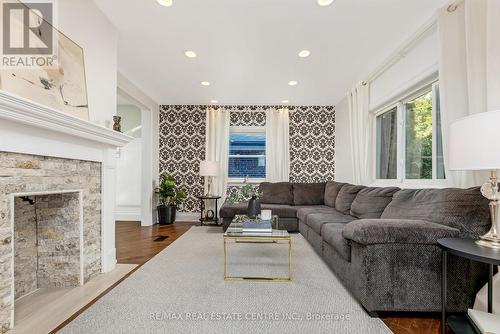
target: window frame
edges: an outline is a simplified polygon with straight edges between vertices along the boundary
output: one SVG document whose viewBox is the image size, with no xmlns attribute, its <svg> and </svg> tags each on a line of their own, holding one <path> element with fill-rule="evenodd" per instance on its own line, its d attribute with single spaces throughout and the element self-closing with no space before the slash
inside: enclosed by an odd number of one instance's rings
<svg viewBox="0 0 500 334">
<path fill-rule="evenodd" d="M 266 126 L 231 126 L 229 130 L 229 136 L 234 133 L 249 134 L 258 134 L 262 135 L 263 134 L 266 138 L 266 153 L 265 158 L 267 156 L 267 152 L 268 148 L 267 145 Z M 259 184 L 266 181 L 266 178 L 249 178 L 246 181 L 245 178 L 229 178 L 229 159 L 232 157 L 237 157 L 234 155 L 230 155 L 228 151 L 228 157 L 227 162 L 228 166 L 227 171 L 227 179 L 228 185 L 240 185 L 245 183 L 255 184 Z M 262 155 L 250 155 L 244 157 L 262 157 Z"/>
<path fill-rule="evenodd" d="M 378 140 L 377 117 L 396 108 L 397 120 L 397 179 L 380 179 L 376 178 L 374 184 L 381 186 L 398 186 L 404 188 L 421 188 L 434 187 L 441 188 L 447 186 L 447 179 L 437 179 L 437 111 L 437 101 L 435 96 L 439 96 L 439 80 L 432 80 L 434 81 L 418 87 L 402 97 L 391 103 L 387 104 L 382 108 L 374 112 L 374 130 L 373 150 L 374 154 L 373 169 L 377 177 L 378 151 L 377 142 Z M 406 107 L 407 103 L 431 91 L 433 96 L 432 106 L 433 110 L 432 115 L 432 150 L 433 154 L 432 159 L 432 179 L 406 179 L 406 116 L 407 112 Z"/>
</svg>

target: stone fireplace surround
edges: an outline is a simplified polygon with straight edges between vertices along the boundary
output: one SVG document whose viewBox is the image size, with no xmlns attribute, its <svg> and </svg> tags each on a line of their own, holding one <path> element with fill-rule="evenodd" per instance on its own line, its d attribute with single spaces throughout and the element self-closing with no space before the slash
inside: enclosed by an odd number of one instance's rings
<svg viewBox="0 0 500 334">
<path fill-rule="evenodd" d="M 77 281 L 84 283 L 101 271 L 101 163 L 78 160 L 65 159 L 13 153 L 0 152 L 0 226 L 9 226 L 11 231 L 2 232 L 2 247 L 0 247 L 0 259 L 9 259 L 5 261 L 0 260 L 0 297 L 3 302 L 0 311 L 0 315 L 3 319 L 9 312 L 11 319 L 14 310 L 15 290 L 16 276 L 14 272 L 16 265 L 14 257 L 15 251 L 14 234 L 16 227 L 16 203 L 18 207 L 17 213 L 20 214 L 19 206 L 24 205 L 18 199 L 22 196 L 36 197 L 42 200 L 48 198 L 47 194 L 61 194 L 81 193 L 81 200 L 83 218 L 82 227 L 83 255 L 82 259 L 83 271 L 83 278 L 77 273 Z M 59 233 L 60 240 L 66 236 L 60 233 L 70 222 L 67 216 L 57 216 L 52 212 L 52 221 L 60 220 L 59 226 L 46 232 L 48 239 L 56 240 Z M 56 207 L 54 197 L 52 203 L 48 202 L 47 206 Z M 38 216 L 39 220 L 46 220 L 40 215 L 44 212 L 39 210 Z M 69 256 L 66 260 L 63 256 L 59 261 L 72 261 Z M 56 273 L 52 272 L 54 282 L 56 286 Z M 63 284 L 61 279 L 60 285 L 72 285 L 68 282 Z M 36 203 L 39 208 L 45 203 Z M 53 261 L 52 266 L 58 265 Z M 69 207 L 65 211 L 68 215 Z"/>
<path fill-rule="evenodd" d="M 116 150 L 130 142 L 133 138 L 87 121 L 79 119 L 19 97 L 0 91 L 0 332 L 5 332 L 14 326 L 14 310 L 15 288 L 13 279 L 14 265 L 13 216 L 15 198 L 26 194 L 37 195 L 70 192 L 80 192 L 82 197 L 83 231 L 83 281 L 86 282 L 100 272 L 108 272 L 114 269 L 116 263 L 114 214 L 115 204 Z"/>
</svg>

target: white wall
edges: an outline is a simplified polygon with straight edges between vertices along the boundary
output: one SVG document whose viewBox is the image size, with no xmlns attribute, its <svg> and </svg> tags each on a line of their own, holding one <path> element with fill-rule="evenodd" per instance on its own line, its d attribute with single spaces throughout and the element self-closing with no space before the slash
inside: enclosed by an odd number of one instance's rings
<svg viewBox="0 0 500 334">
<path fill-rule="evenodd" d="M 117 187 L 116 198 L 116 220 L 125 221 L 141 221 L 142 179 L 142 139 L 137 137 L 134 141 L 121 148 L 119 156 L 117 160 L 117 179 L 116 183 Z"/>
<path fill-rule="evenodd" d="M 58 29 L 82 47 L 84 51 L 84 56 L 90 116 L 90 121 L 100 121 L 103 126 L 105 120 L 111 121 L 116 112 L 117 62 L 117 47 L 118 35 L 117 31 L 95 4 L 92 0 L 59 0 L 58 5 Z"/>
<path fill-rule="evenodd" d="M 335 160 L 335 180 L 341 182 L 353 182 L 351 144 L 349 122 L 349 114 L 347 97 L 345 98 L 336 105 L 335 110 L 336 125 L 335 128 L 335 149 L 336 153 Z"/>
</svg>

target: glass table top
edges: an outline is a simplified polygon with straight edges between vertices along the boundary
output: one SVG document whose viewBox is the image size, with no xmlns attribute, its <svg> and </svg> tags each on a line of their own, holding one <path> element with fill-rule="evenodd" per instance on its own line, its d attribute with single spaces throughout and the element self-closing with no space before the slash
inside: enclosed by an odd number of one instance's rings
<svg viewBox="0 0 500 334">
<path fill-rule="evenodd" d="M 288 231 L 284 230 L 279 230 L 273 229 L 271 233 L 249 232 L 243 232 L 243 222 L 232 222 L 224 234 L 225 237 L 251 237 L 260 238 L 258 237 L 267 238 L 282 238 L 286 239 L 290 237 Z"/>
</svg>

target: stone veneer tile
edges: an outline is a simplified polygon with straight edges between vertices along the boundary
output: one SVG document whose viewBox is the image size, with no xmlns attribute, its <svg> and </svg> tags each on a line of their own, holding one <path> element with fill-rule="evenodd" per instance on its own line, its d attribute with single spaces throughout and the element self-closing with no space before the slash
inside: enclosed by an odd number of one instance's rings
<svg viewBox="0 0 500 334">
<path fill-rule="evenodd" d="M 14 193 L 80 189 L 83 189 L 84 215 L 84 277 L 86 281 L 100 272 L 101 268 L 100 258 L 101 254 L 101 198 L 100 194 L 101 188 L 101 164 L 96 162 L 82 161 L 4 152 L 0 152 L 0 327 L 4 333 L 10 327 L 11 295 L 11 263 L 13 256 L 11 249 L 12 239 L 10 221 L 10 198 L 9 194 Z"/>
</svg>

